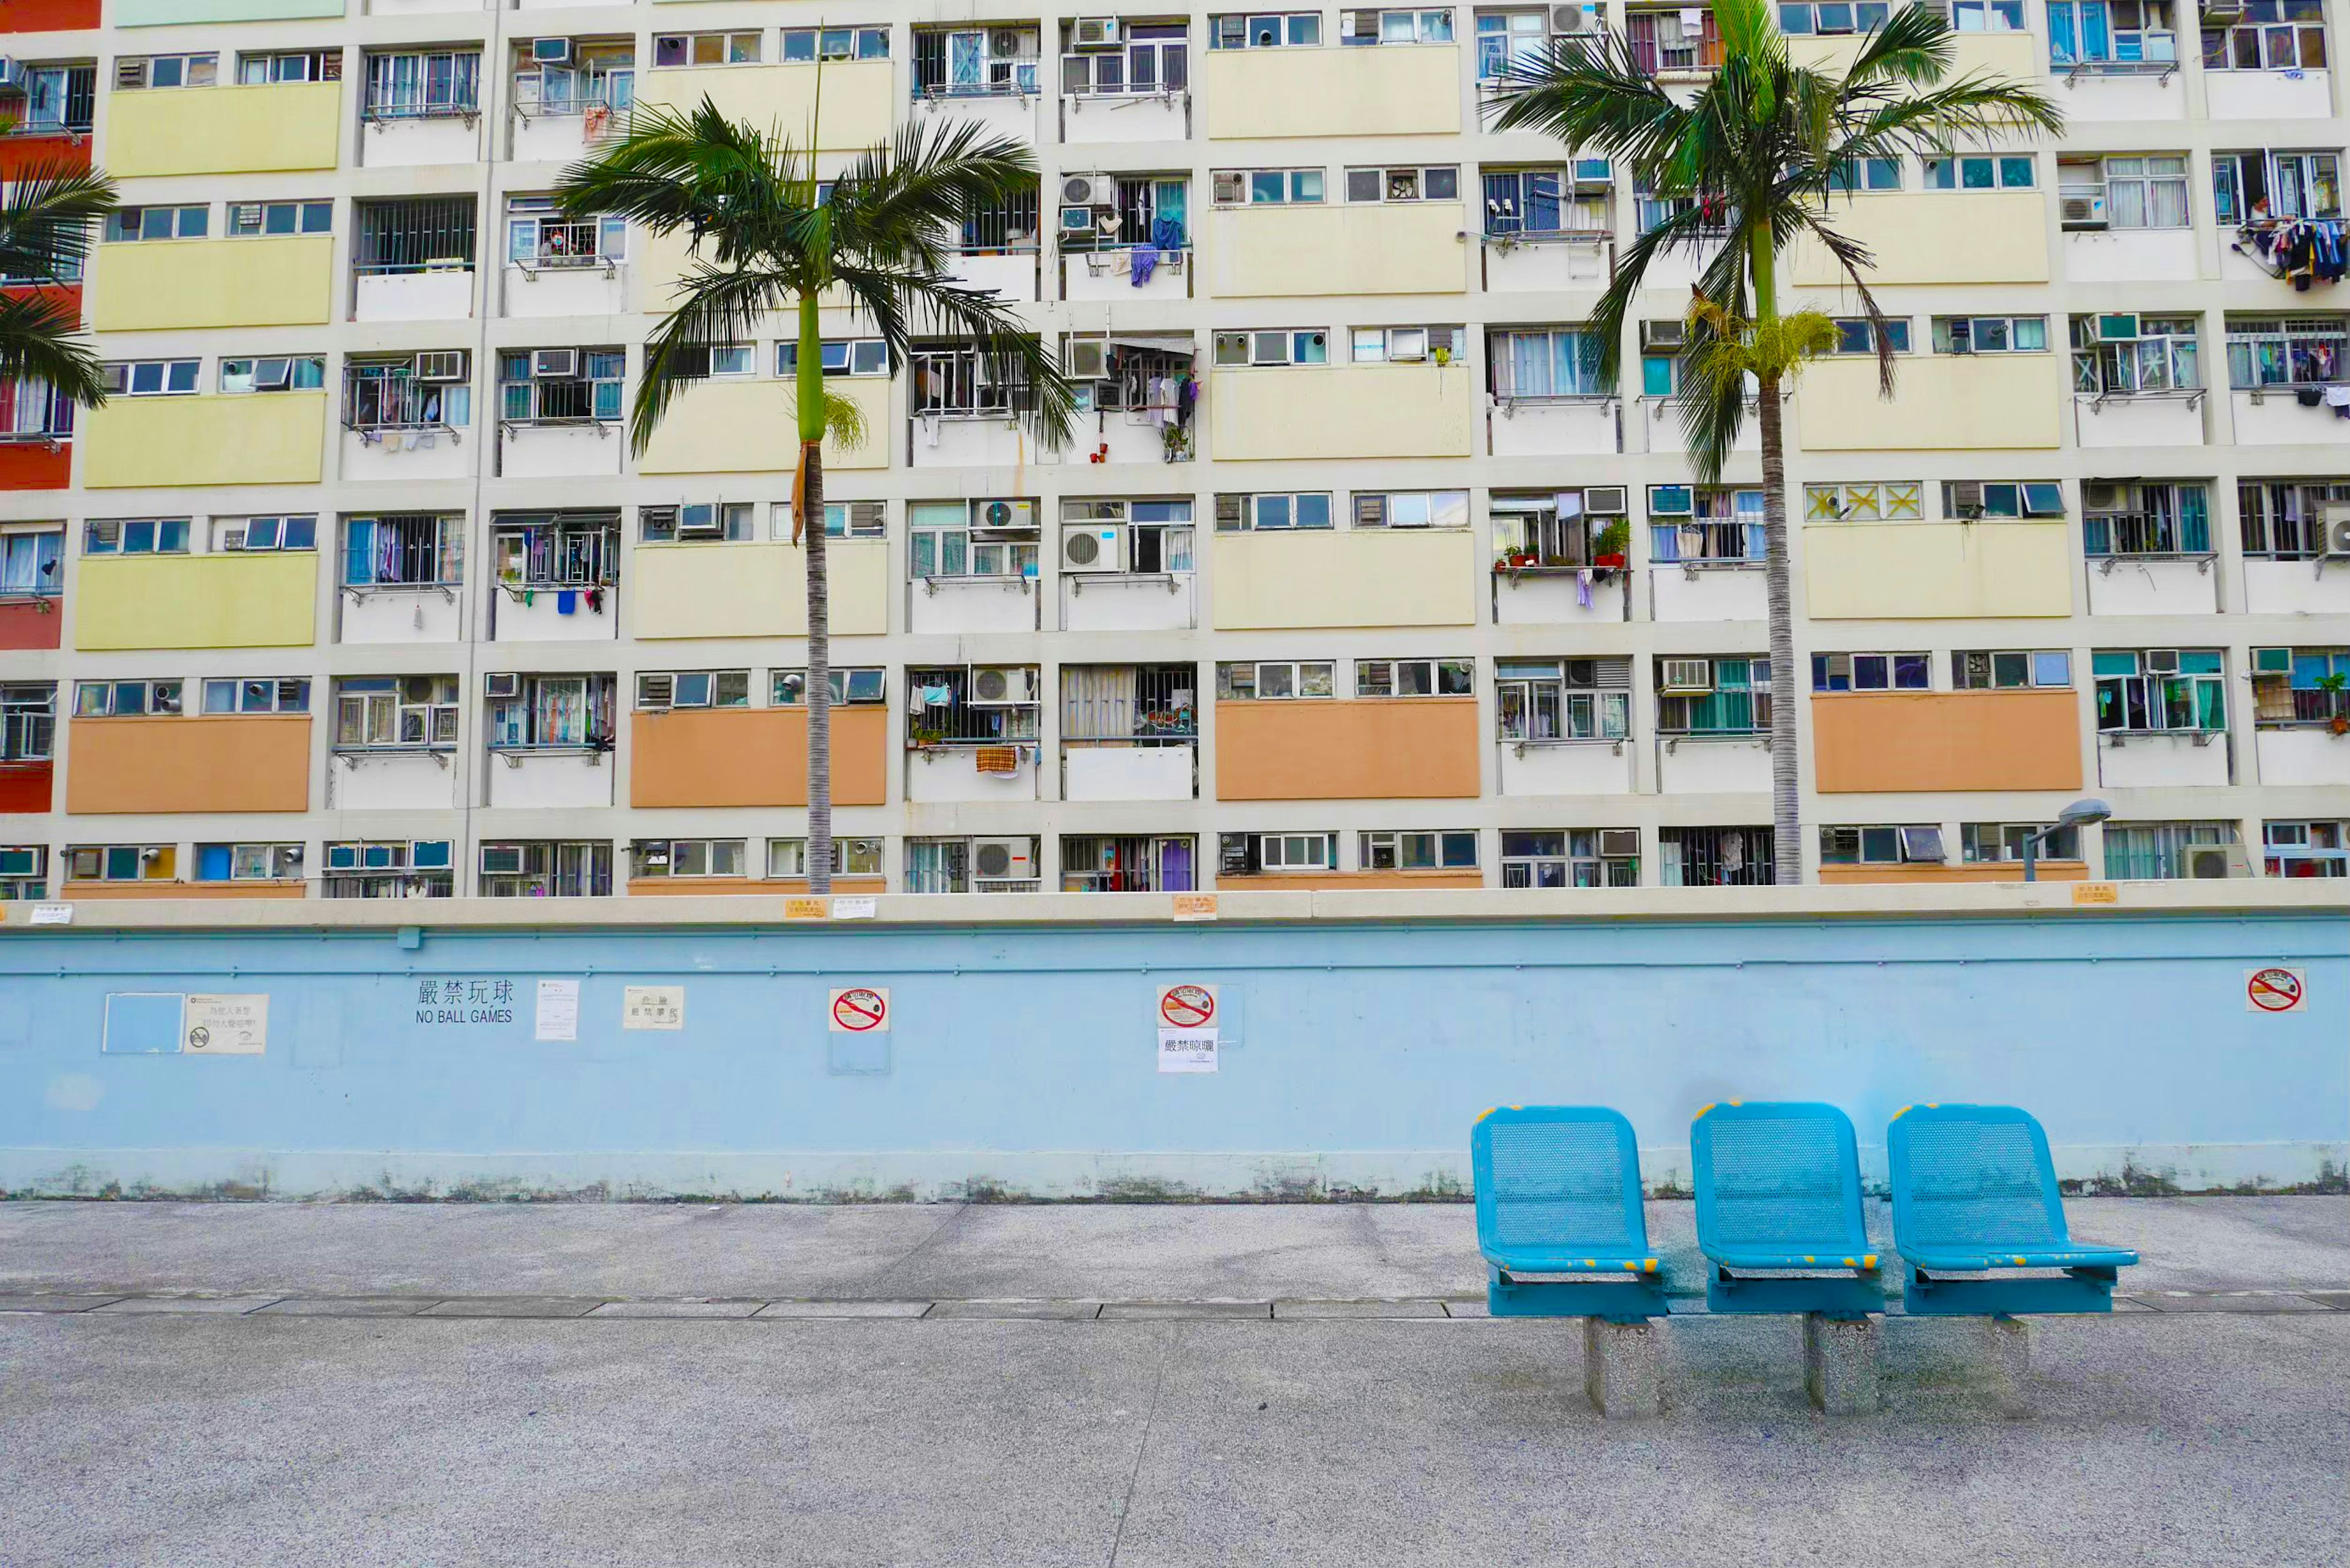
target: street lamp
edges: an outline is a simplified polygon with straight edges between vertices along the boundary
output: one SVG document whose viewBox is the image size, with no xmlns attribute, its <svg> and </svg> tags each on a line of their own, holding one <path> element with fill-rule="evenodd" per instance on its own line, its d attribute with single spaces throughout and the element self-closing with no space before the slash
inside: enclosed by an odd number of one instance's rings
<svg viewBox="0 0 2350 1568">
<path fill-rule="evenodd" d="M 2022 881 L 2036 882 L 2036 853 L 2041 844 L 2059 832 L 2105 821 L 2111 816 L 2111 809 L 2105 802 L 2093 798 L 2083 798 L 2069 805 L 2062 810 L 2054 825 L 2026 836 L 2022 843 Z"/>
</svg>

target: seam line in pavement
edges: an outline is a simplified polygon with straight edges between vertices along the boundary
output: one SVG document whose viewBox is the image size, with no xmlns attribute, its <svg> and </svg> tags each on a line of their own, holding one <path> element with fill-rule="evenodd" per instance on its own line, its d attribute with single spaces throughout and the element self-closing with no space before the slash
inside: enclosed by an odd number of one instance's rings
<svg viewBox="0 0 2350 1568">
<path fill-rule="evenodd" d="M 1150 1399 L 1139 1439 L 1136 1457 L 1120 1505 L 1106 1568 L 1115 1568 L 1122 1547 L 1123 1529 L 1128 1516 L 1143 1464 L 1163 1386 L 1165 1372 L 1176 1340 L 1180 1337 L 1180 1327 L 1170 1331 L 1161 1344 Z"/>
</svg>

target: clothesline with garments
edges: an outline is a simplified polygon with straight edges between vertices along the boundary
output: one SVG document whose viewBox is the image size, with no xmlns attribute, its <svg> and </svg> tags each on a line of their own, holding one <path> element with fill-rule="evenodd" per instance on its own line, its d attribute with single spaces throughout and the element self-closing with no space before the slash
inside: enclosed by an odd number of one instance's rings
<svg viewBox="0 0 2350 1568">
<path fill-rule="evenodd" d="M 2335 284 L 2343 278 L 2345 269 L 2345 222 L 2338 218 L 2266 218 L 2256 211 L 2251 221 L 2239 230 L 2234 248 L 2262 263 L 2278 279 L 2290 282 L 2297 292 L 2306 292 L 2316 283 Z"/>
</svg>

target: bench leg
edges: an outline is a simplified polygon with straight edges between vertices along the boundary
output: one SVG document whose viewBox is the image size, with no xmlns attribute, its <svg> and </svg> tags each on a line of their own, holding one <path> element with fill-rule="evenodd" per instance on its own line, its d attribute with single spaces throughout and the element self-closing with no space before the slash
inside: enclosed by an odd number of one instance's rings
<svg viewBox="0 0 2350 1568">
<path fill-rule="evenodd" d="M 1812 1312 L 1803 1318 L 1803 1342 L 1806 1394 L 1814 1407 L 1830 1416 L 1870 1415 L 1878 1408 L 1878 1373 L 1879 1325 L 1875 1318 L 1840 1319 Z"/>
<path fill-rule="evenodd" d="M 1595 1408 L 1608 1418 L 1653 1417 L 1661 1413 L 1660 1344 L 1651 1322 L 1617 1322 L 1588 1316 L 1583 1320 L 1586 1393 Z"/>
<path fill-rule="evenodd" d="M 1981 1352 L 1991 1389 L 2002 1413 L 2014 1417 L 2032 1414 L 2030 1396 L 2030 1330 L 2027 1321 L 2009 1316 L 1992 1315 L 1981 1319 Z"/>
</svg>

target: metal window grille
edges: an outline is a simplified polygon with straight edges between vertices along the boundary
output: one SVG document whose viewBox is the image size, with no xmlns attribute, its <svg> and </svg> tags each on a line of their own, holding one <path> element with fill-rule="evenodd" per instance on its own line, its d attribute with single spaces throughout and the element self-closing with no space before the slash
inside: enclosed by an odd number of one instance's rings
<svg viewBox="0 0 2350 1568">
<path fill-rule="evenodd" d="M 1766 886 L 1773 881 L 1773 835 L 1769 827 L 1667 827 L 1660 830 L 1659 846 L 1663 886 Z"/>
<path fill-rule="evenodd" d="M 1185 892 L 1195 888 L 1196 841 L 1190 836 L 1065 836 L 1061 846 L 1061 885 L 1064 891 L 1092 892 Z"/>
<path fill-rule="evenodd" d="M 1197 737 L 1198 668 L 1192 664 L 1132 666 L 1065 666 L 1062 670 L 1061 736 L 1065 741 L 1131 742 L 1148 745 L 1191 744 Z"/>
<path fill-rule="evenodd" d="M 353 265 L 361 274 L 411 273 L 455 265 L 470 270 L 473 266 L 477 239 L 475 199 L 468 196 L 409 199 L 357 202 L 357 230 Z"/>
<path fill-rule="evenodd" d="M 984 704 L 972 701 L 972 670 L 960 667 L 908 670 L 910 745 L 983 745 L 1035 742 L 1038 736 L 1038 705 L 1033 701 Z"/>
</svg>

